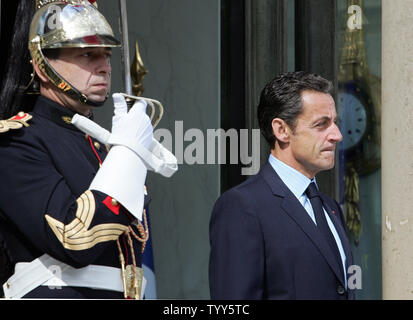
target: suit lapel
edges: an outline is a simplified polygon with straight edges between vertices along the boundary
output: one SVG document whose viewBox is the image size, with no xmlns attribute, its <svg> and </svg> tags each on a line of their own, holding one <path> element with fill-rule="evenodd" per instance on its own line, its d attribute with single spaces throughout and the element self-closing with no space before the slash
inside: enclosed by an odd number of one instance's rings
<svg viewBox="0 0 413 320">
<path fill-rule="evenodd" d="M 269 163 L 267 163 L 261 168 L 260 173 L 271 189 L 275 196 L 280 196 L 284 198 L 281 207 L 298 225 L 314 244 L 318 249 L 340 281 L 344 286 L 344 279 L 340 268 L 329 246 L 304 208 L 294 195 L 282 181 Z"/>
</svg>

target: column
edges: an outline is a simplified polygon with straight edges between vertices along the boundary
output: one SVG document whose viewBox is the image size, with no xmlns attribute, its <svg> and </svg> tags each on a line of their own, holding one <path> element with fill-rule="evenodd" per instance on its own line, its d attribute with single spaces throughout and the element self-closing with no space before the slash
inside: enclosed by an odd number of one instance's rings
<svg viewBox="0 0 413 320">
<path fill-rule="evenodd" d="M 410 25 L 413 20 L 413 0 L 396 1 L 388 0 L 382 0 L 382 7 L 382 166 L 382 255 L 383 299 L 413 299 L 413 234 L 412 230 L 413 220 L 413 139 L 411 139 L 413 126 L 413 30 Z"/>
</svg>

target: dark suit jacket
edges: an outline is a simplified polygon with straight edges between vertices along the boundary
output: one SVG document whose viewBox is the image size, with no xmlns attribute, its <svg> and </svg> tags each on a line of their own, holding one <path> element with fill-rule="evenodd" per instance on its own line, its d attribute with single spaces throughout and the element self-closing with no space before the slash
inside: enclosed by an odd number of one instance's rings
<svg viewBox="0 0 413 320">
<path fill-rule="evenodd" d="M 354 290 L 344 291 L 344 277 L 337 264 L 332 253 L 303 206 L 277 175 L 268 161 L 261 169 L 259 173 L 238 186 L 226 192 L 217 200 L 212 213 L 210 224 L 210 241 L 211 247 L 209 272 L 211 299 L 354 299 Z M 351 249 L 346 236 L 343 212 L 336 201 L 322 194 L 323 204 L 338 232 L 347 258 L 347 267 L 353 263 Z"/>
</svg>

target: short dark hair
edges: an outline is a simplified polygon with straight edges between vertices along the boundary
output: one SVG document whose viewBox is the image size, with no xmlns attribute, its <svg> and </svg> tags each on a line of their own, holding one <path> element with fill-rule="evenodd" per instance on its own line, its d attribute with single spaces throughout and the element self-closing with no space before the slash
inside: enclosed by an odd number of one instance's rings
<svg viewBox="0 0 413 320">
<path fill-rule="evenodd" d="M 297 117 L 302 113 L 302 98 L 301 93 L 306 90 L 314 91 L 323 93 L 330 94 L 333 88 L 331 81 L 325 79 L 319 75 L 300 71 L 290 72 L 279 75 L 268 83 L 261 92 L 259 104 L 257 108 L 257 113 L 259 125 L 262 134 L 271 147 L 274 148 L 276 139 L 273 133 L 272 126 L 272 119 L 279 118 L 285 121 L 294 131 Z"/>
</svg>

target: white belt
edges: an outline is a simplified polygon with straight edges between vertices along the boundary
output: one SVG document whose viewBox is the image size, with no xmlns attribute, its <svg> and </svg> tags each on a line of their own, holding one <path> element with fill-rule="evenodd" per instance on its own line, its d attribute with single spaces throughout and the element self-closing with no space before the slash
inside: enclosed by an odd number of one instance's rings
<svg viewBox="0 0 413 320">
<path fill-rule="evenodd" d="M 3 286 L 4 293 L 6 299 L 20 298 L 39 286 L 48 286 L 52 289 L 58 290 L 60 286 L 84 287 L 122 292 L 124 291 L 121 273 L 121 269 L 107 266 L 90 265 L 86 267 L 77 269 L 57 260 L 46 254 L 45 254 L 29 263 L 17 263 L 15 267 L 15 272 Z M 141 295 L 142 298 L 147 281 L 143 279 Z"/>
</svg>

